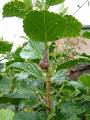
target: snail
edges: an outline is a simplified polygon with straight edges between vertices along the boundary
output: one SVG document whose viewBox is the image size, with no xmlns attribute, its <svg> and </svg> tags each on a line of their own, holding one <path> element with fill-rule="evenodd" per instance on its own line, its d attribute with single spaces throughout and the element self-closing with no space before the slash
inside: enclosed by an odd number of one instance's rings
<svg viewBox="0 0 90 120">
<path fill-rule="evenodd" d="M 49 65 L 48 60 L 48 58 L 47 49 L 44 50 L 44 54 L 43 59 L 42 57 L 39 63 L 39 66 L 44 70 L 48 70 Z"/>
</svg>

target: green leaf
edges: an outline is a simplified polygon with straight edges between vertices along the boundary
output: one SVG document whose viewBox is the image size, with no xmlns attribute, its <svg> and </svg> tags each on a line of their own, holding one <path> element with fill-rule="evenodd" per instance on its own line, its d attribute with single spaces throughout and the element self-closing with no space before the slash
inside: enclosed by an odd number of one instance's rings
<svg viewBox="0 0 90 120">
<path fill-rule="evenodd" d="M 90 32 L 86 31 L 88 32 L 85 32 L 81 35 L 85 38 L 90 39 Z"/>
<path fill-rule="evenodd" d="M 90 87 L 90 75 L 88 74 L 83 75 L 85 74 L 81 75 L 79 79 L 83 85 L 88 86 L 86 87 Z"/>
<path fill-rule="evenodd" d="M 29 86 L 27 83 L 27 88 L 25 84 L 25 86 L 23 85 L 24 86 L 20 85 L 16 86 L 15 91 L 15 95 L 13 92 L 12 96 L 14 97 L 26 99 L 27 99 L 31 98 L 29 97 L 35 95 L 36 90 L 31 86 Z M 32 88 L 33 88 L 33 89 L 32 90 Z"/>
<path fill-rule="evenodd" d="M 64 30 L 62 35 L 64 36 L 62 37 L 75 37 L 80 36 L 80 34 L 82 26 L 80 22 L 76 19 L 74 19 L 76 18 L 70 15 L 66 15 L 64 16 L 66 24 L 65 30 Z"/>
<path fill-rule="evenodd" d="M 52 83 L 57 83 L 58 84 L 64 82 L 66 77 L 65 72 L 66 71 L 60 70 L 58 71 L 53 75 L 51 79 Z"/>
<path fill-rule="evenodd" d="M 64 85 L 61 91 L 61 94 L 63 94 L 62 98 L 70 98 L 74 96 L 76 91 L 75 90 L 74 86 L 67 84 L 65 85 Z"/>
<path fill-rule="evenodd" d="M 82 120 L 75 115 L 73 115 L 71 116 L 67 119 L 65 120 Z"/>
<path fill-rule="evenodd" d="M 76 58 L 78 59 L 71 60 L 66 62 L 59 65 L 58 64 L 57 70 L 63 69 L 67 69 L 81 63 L 90 63 L 90 59 L 86 58 Z"/>
<path fill-rule="evenodd" d="M 43 55 L 43 50 L 44 52 L 45 47 L 44 43 L 36 41 L 30 41 L 22 50 L 20 54 L 21 57 L 25 59 L 30 59 L 28 58 L 33 59 L 41 59 Z"/>
<path fill-rule="evenodd" d="M 10 90 L 10 86 L 11 82 L 8 78 L 4 77 L 0 80 L 0 94 L 1 92 L 3 96 L 3 94 L 8 94 Z"/>
<path fill-rule="evenodd" d="M 23 112 L 19 112 L 15 114 L 15 116 L 14 120 L 47 120 L 47 114 L 44 112 L 27 112 L 29 113 Z"/>
<path fill-rule="evenodd" d="M 48 4 L 50 6 L 56 5 L 64 2 L 66 0 L 46 0 L 46 4 Z"/>
<path fill-rule="evenodd" d="M 65 22 L 62 16 L 61 16 L 57 14 L 51 13 L 48 11 L 42 10 L 44 11 L 30 11 L 26 16 L 23 22 L 24 26 L 23 24 L 24 30 L 27 36 L 31 38 L 33 40 L 45 42 L 46 41 L 51 41 L 59 39 L 59 36 L 60 38 L 65 27 Z"/>
<path fill-rule="evenodd" d="M 90 95 L 82 95 L 83 99 L 86 101 L 90 101 Z"/>
<path fill-rule="evenodd" d="M 28 79 L 29 75 L 27 72 L 21 71 L 21 72 L 16 74 L 15 76 L 17 80 L 23 80 Z"/>
<path fill-rule="evenodd" d="M 12 54 L 11 58 L 9 57 L 10 58 L 6 63 L 6 67 L 7 67 L 14 63 L 19 61 L 20 62 L 25 62 L 23 61 L 25 60 L 20 57 L 20 53 L 22 49 L 22 47 L 20 47 L 13 53 Z M 13 58 L 13 59 L 12 60 L 12 58 Z"/>
<path fill-rule="evenodd" d="M 0 54 L 3 54 L 11 51 L 12 45 L 11 43 L 1 40 L 0 41 Z"/>
<path fill-rule="evenodd" d="M 1 109 L 0 112 L 0 120 L 13 120 L 14 116 L 14 112 L 11 111 L 7 109 Z"/>
<path fill-rule="evenodd" d="M 20 70 L 27 72 L 31 75 L 32 75 L 37 78 L 42 78 L 43 77 L 42 73 L 34 63 L 30 63 L 20 62 L 15 62 L 17 63 L 13 63 L 13 64 L 9 66 L 12 67 L 13 67 Z"/>
<path fill-rule="evenodd" d="M 66 102 L 61 104 L 60 109 L 61 107 L 61 112 L 69 116 L 70 114 L 70 116 L 73 115 L 78 115 L 86 111 L 86 107 L 85 109 L 84 106 L 83 106 L 79 103 L 77 103 L 73 101 L 68 101 Z"/>
<path fill-rule="evenodd" d="M 24 18 L 26 13 L 27 13 L 25 6 L 25 4 L 24 3 L 20 1 L 15 0 L 10 2 L 9 2 L 4 5 L 3 10 L 3 14 L 2 12 L 4 18 L 5 17 L 10 17 L 15 16 L 20 18 Z"/>
<path fill-rule="evenodd" d="M 56 46 L 55 42 L 52 42 L 49 47 L 49 53 L 53 53 L 55 48 L 56 48 Z"/>
<path fill-rule="evenodd" d="M 74 81 L 69 81 L 69 84 L 73 86 L 75 89 L 82 90 L 82 91 L 86 89 L 85 88 L 80 82 Z"/>
<path fill-rule="evenodd" d="M 8 103 L 12 104 L 17 105 L 23 100 L 26 100 L 22 98 L 18 98 L 6 97 L 0 97 L 0 104 L 4 103 Z"/>
<path fill-rule="evenodd" d="M 23 0 L 27 9 L 27 10 L 31 10 L 33 6 L 32 5 L 32 0 Z"/>
<path fill-rule="evenodd" d="M 79 35 L 80 35 L 81 28 L 82 26 L 80 22 L 73 17 L 69 15 L 64 16 L 64 17 L 60 15 L 43 10 L 44 11 L 30 11 L 26 16 L 23 22 L 24 26 L 23 24 L 24 30 L 27 36 L 31 38 L 32 40 L 43 41 L 41 42 L 50 41 L 54 41 L 60 38 L 61 37 L 75 37 Z"/>
<path fill-rule="evenodd" d="M 36 91 L 40 94 L 39 95 L 43 94 L 44 93 L 40 91 L 44 89 L 44 87 L 43 82 L 41 80 L 27 79 L 27 82 L 25 79 L 24 81 L 20 81 L 18 85 L 16 86 L 14 90 L 15 90 L 10 96 L 10 97 L 21 98 L 28 99 L 32 96 L 37 96 Z"/>
</svg>

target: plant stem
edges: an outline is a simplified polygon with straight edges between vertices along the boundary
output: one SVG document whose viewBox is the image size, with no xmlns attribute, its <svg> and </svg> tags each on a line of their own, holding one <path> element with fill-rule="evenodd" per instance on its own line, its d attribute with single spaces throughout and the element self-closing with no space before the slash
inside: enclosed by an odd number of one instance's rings
<svg viewBox="0 0 90 120">
<path fill-rule="evenodd" d="M 46 82 L 45 80 L 46 84 L 46 100 L 49 112 L 51 109 L 52 102 L 51 99 L 51 88 L 50 75 L 49 70 L 47 70 L 46 77 Z"/>
<path fill-rule="evenodd" d="M 51 96 L 51 72 L 49 68 L 51 67 L 49 66 L 48 65 L 48 69 L 46 71 L 46 81 L 45 79 L 46 87 L 46 101 L 48 108 L 48 109 L 50 113 L 52 103 Z M 48 43 L 46 41 L 45 45 L 47 54 L 48 64 L 49 64 L 49 52 Z"/>
</svg>

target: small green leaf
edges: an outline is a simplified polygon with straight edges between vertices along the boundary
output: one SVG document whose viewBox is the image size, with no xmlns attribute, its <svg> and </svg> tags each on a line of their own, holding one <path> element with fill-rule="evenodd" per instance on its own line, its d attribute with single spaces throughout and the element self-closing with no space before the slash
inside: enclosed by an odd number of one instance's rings
<svg viewBox="0 0 90 120">
<path fill-rule="evenodd" d="M 65 22 L 62 16 L 61 16 L 57 14 L 52 13 L 48 11 L 42 10 L 44 11 L 30 11 L 26 16 L 23 22 L 24 26 L 23 24 L 24 30 L 27 36 L 31 38 L 31 40 L 41 41 L 43 42 L 47 41 L 51 41 L 59 39 L 59 36 L 60 38 L 65 27 Z"/>
<path fill-rule="evenodd" d="M 49 47 L 49 52 L 52 53 L 53 53 L 56 46 L 55 42 L 52 42 L 50 46 Z"/>
<path fill-rule="evenodd" d="M 67 69 L 81 63 L 90 63 L 90 59 L 86 58 L 80 58 L 72 60 L 66 62 L 59 65 L 58 64 L 57 70 L 63 69 Z"/>
<path fill-rule="evenodd" d="M 52 83 L 57 83 L 58 84 L 64 82 L 66 77 L 65 72 L 66 71 L 60 70 L 58 71 L 53 75 L 51 79 Z"/>
<path fill-rule="evenodd" d="M 0 120 L 13 120 L 14 116 L 14 112 L 11 111 L 6 109 L 1 109 L 0 112 Z"/>
<path fill-rule="evenodd" d="M 11 43 L 1 40 L 0 41 L 0 54 L 3 54 L 11 51 L 12 45 Z"/>
<path fill-rule="evenodd" d="M 20 1 L 15 0 L 10 2 L 9 2 L 4 5 L 3 10 L 3 14 L 2 12 L 4 18 L 5 17 L 11 17 L 15 16 L 20 18 L 24 18 L 26 13 L 27 13 L 25 6 L 25 4 L 24 3 Z"/>
<path fill-rule="evenodd" d="M 34 63 L 30 63 L 20 62 L 15 62 L 17 63 L 13 63 L 13 64 L 9 66 L 11 67 L 15 67 L 13 68 L 19 69 L 23 71 L 27 72 L 31 75 L 32 75 L 37 78 L 42 78 L 43 77 L 42 73 Z"/>
<path fill-rule="evenodd" d="M 84 74 L 86 75 L 81 75 L 79 79 L 83 85 L 88 86 L 86 87 L 90 87 L 90 75 L 88 74 Z"/>
<path fill-rule="evenodd" d="M 27 10 L 31 10 L 32 8 L 32 0 L 23 0 L 27 9 Z"/>
<path fill-rule="evenodd" d="M 81 35 L 85 38 L 90 39 L 90 32 L 85 32 Z"/>
<path fill-rule="evenodd" d="M 66 0 L 46 0 L 46 4 L 48 4 L 50 6 L 56 5 L 64 2 Z"/>
</svg>

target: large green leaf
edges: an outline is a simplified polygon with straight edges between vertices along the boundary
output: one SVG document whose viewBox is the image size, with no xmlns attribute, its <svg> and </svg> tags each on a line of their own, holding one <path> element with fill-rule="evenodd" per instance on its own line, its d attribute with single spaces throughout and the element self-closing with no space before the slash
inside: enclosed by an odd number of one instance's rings
<svg viewBox="0 0 90 120">
<path fill-rule="evenodd" d="M 66 0 L 46 0 L 46 4 L 48 4 L 50 6 L 56 5 L 64 2 Z"/>
<path fill-rule="evenodd" d="M 69 15 L 64 16 L 64 17 L 60 15 L 52 13 L 48 11 L 42 10 L 44 11 L 30 11 L 26 16 L 23 22 L 24 26 L 23 24 L 24 30 L 27 36 L 31 38 L 32 40 L 43 41 L 43 42 L 47 41 L 51 41 L 59 39 L 61 37 L 75 37 L 80 35 L 81 27 L 81 23 L 73 17 Z"/>
<path fill-rule="evenodd" d="M 30 59 L 28 58 L 33 59 L 41 59 L 43 55 L 43 50 L 44 52 L 45 47 L 44 43 L 36 41 L 30 41 L 22 50 L 20 54 L 21 57 L 25 59 Z"/>
<path fill-rule="evenodd" d="M 15 67 L 13 68 L 19 69 L 23 71 L 27 72 L 31 75 L 32 75 L 37 78 L 42 78 L 43 77 L 42 73 L 35 64 L 31 62 L 32 63 L 19 62 L 15 62 L 17 63 L 13 63 L 13 64 L 9 66 L 11 67 Z"/>
<path fill-rule="evenodd" d="M 57 70 L 63 69 L 67 69 L 81 63 L 90 63 L 90 59 L 86 58 L 76 58 L 78 59 L 71 60 L 66 62 L 59 65 L 58 64 Z"/>
<path fill-rule="evenodd" d="M 86 74 L 87 75 L 82 74 L 84 75 L 81 75 L 79 79 L 80 79 L 80 80 L 85 86 L 90 87 L 90 75 Z"/>
<path fill-rule="evenodd" d="M 2 12 L 4 18 L 5 17 L 10 17 L 15 16 L 20 18 L 24 18 L 24 17 L 27 12 L 25 6 L 25 4 L 24 3 L 20 1 L 15 0 L 10 2 L 9 2 L 4 5 L 3 10 L 3 14 Z"/>
<path fill-rule="evenodd" d="M 66 15 L 64 16 L 66 23 L 66 25 L 65 30 L 64 30 L 62 35 L 65 37 L 73 37 L 80 36 L 80 32 L 82 27 L 81 23 L 76 19 L 74 19 L 76 18 L 70 15 Z"/>
<path fill-rule="evenodd" d="M 14 116 L 14 112 L 11 111 L 7 109 L 1 109 L 0 112 L 0 120 L 13 120 Z"/>
<path fill-rule="evenodd" d="M 44 11 L 30 11 L 26 16 L 23 22 L 24 26 L 23 24 L 24 30 L 25 32 L 27 36 L 29 36 L 32 40 L 43 41 L 41 42 L 50 41 L 56 40 L 60 37 L 61 37 L 63 31 L 65 27 L 65 22 L 63 17 L 57 14 L 51 13 L 48 11 L 42 10 Z"/>
<path fill-rule="evenodd" d="M 14 120 L 47 120 L 47 114 L 44 112 L 27 112 L 29 113 L 23 112 L 19 112 L 15 114 L 15 116 Z"/>
<path fill-rule="evenodd" d="M 10 52 L 12 47 L 12 44 L 8 42 L 1 40 L 0 41 L 0 54 L 3 54 L 7 52 Z"/>
</svg>

